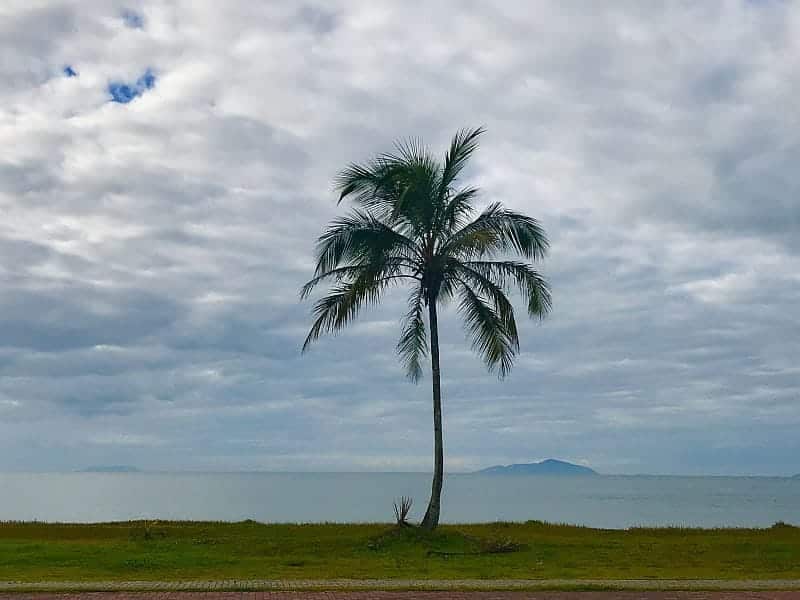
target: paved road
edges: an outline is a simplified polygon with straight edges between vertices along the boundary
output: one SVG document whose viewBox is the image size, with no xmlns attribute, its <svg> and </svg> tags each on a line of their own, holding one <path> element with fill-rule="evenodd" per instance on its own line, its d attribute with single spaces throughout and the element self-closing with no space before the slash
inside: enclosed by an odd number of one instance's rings
<svg viewBox="0 0 800 600">
<path fill-rule="evenodd" d="M 800 600 L 800 591 L 715 591 L 711 592 L 653 591 L 554 592 L 550 591 L 528 592 L 498 591 L 453 591 L 436 592 L 414 591 L 354 591 L 350 592 L 314 591 L 277 592 L 273 591 L 241 592 L 82 592 L 66 594 L 44 593 L 0 594 L 0 600 L 67 600 L 79 598 L 93 600 L 412 600 L 625 600 Z"/>
</svg>

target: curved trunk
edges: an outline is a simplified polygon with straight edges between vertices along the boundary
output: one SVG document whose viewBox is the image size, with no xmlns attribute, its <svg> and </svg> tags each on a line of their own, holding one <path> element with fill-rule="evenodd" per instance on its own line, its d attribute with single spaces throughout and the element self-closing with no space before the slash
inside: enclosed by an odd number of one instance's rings
<svg viewBox="0 0 800 600">
<path fill-rule="evenodd" d="M 430 343 L 431 353 L 433 397 L 434 441 L 434 470 L 431 495 L 427 510 L 421 524 L 424 529 L 431 530 L 435 529 L 439 522 L 441 493 L 443 481 L 443 446 L 440 373 L 438 331 L 438 323 L 435 298 L 429 304 Z"/>
</svg>

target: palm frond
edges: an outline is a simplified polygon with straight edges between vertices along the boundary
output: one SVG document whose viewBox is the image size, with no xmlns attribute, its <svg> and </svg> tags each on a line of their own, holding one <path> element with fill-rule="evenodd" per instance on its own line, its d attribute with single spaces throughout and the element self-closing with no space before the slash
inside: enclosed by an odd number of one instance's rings
<svg viewBox="0 0 800 600">
<path fill-rule="evenodd" d="M 339 193 L 339 202 L 349 196 L 377 218 L 397 227 L 400 231 L 419 234 L 433 230 L 434 215 L 438 214 L 441 201 L 439 195 L 442 167 L 418 139 L 412 138 L 396 144 L 395 152 L 382 154 L 364 165 L 352 164 L 338 175 L 335 181 L 335 187 Z"/>
<path fill-rule="evenodd" d="M 384 160 L 391 161 L 407 165 L 426 165 L 435 166 L 435 160 L 419 137 L 411 137 L 395 142 L 395 153 L 389 153 L 381 155 Z"/>
<path fill-rule="evenodd" d="M 392 175 L 392 165 L 379 156 L 365 164 L 352 163 L 337 175 L 334 181 L 334 189 L 339 192 L 338 204 L 342 202 L 346 197 L 351 197 L 356 203 L 368 206 L 378 198 L 387 199 L 393 195 L 395 187 Z"/>
<path fill-rule="evenodd" d="M 424 318 L 424 299 L 420 287 L 417 287 L 412 293 L 409 299 L 409 309 L 404 318 L 403 330 L 397 346 L 397 350 L 409 378 L 415 382 L 422 377 L 422 359 L 427 356 L 427 336 Z"/>
<path fill-rule="evenodd" d="M 475 187 L 466 187 L 449 196 L 444 207 L 439 224 L 439 234 L 440 238 L 445 238 L 450 235 L 456 229 L 463 226 L 465 221 L 472 213 L 474 209 L 473 203 L 479 192 L 479 189 Z"/>
<path fill-rule="evenodd" d="M 543 258 L 549 249 L 549 242 L 543 229 L 537 220 L 522 214 L 506 209 L 499 203 L 493 203 L 473 221 L 452 235 L 443 247 L 443 252 L 453 256 L 468 258 L 478 257 L 497 252 L 514 252 L 526 258 L 536 260 Z"/>
<path fill-rule="evenodd" d="M 336 281 L 340 281 L 344 279 L 356 279 L 364 270 L 364 266 L 360 265 L 352 265 L 350 266 L 338 267 L 325 272 L 320 275 L 316 276 L 303 285 L 300 292 L 300 299 L 306 299 L 317 285 L 328 279 L 333 279 Z"/>
<path fill-rule="evenodd" d="M 543 276 L 541 275 L 528 264 L 516 261 L 465 261 L 463 266 L 481 274 L 488 279 L 492 279 L 503 288 L 510 279 L 517 286 L 527 305 L 528 314 L 532 317 L 542 319 L 548 315 L 552 308 L 552 297 L 549 285 Z"/>
<path fill-rule="evenodd" d="M 332 288 L 332 292 L 318 301 L 314 307 L 313 312 L 316 317 L 302 347 L 304 353 L 313 341 L 317 340 L 323 333 L 332 333 L 341 329 L 354 319 L 365 304 L 377 304 L 383 291 L 393 282 L 398 280 L 392 277 L 381 277 L 376 273 L 365 270 L 360 276 L 353 281 L 340 283 Z"/>
<path fill-rule="evenodd" d="M 499 285 L 484 274 L 465 264 L 456 262 L 453 270 L 463 285 L 470 285 L 476 289 L 482 297 L 491 300 L 495 312 L 502 323 L 505 332 L 515 351 L 519 351 L 519 340 L 513 307 L 502 288 L 503 282 Z"/>
<path fill-rule="evenodd" d="M 387 256 L 368 264 L 349 265 L 335 268 L 314 277 L 301 287 L 300 298 L 304 299 L 308 297 L 316 286 L 325 281 L 331 279 L 337 282 L 344 281 L 353 281 L 364 274 L 370 269 L 381 274 L 383 278 L 390 277 L 420 279 L 417 275 L 411 274 L 415 267 L 405 257 Z"/>
<path fill-rule="evenodd" d="M 316 249 L 317 261 L 315 275 L 319 276 L 331 271 L 344 263 L 368 264 L 391 253 L 408 259 L 409 266 L 413 262 L 412 257 L 418 253 L 413 241 L 382 222 L 370 214 L 356 210 L 334 221 L 318 240 Z"/>
<path fill-rule="evenodd" d="M 463 285 L 460 290 L 461 298 L 459 309 L 464 318 L 467 329 L 471 336 L 473 349 L 480 354 L 490 371 L 497 369 L 500 377 L 504 377 L 511 369 L 516 352 L 515 345 L 501 318 L 485 300 L 474 292 L 468 285 Z"/>
<path fill-rule="evenodd" d="M 434 157 L 427 152 L 417 139 L 398 144 L 398 155 L 383 155 L 383 161 L 394 161 L 395 169 L 394 175 L 401 191 L 393 205 L 390 217 L 391 221 L 406 224 L 416 236 L 429 235 L 434 230 L 435 217 L 441 210 L 441 200 L 436 196 L 440 185 L 441 168 Z"/>
<path fill-rule="evenodd" d="M 459 279 L 457 273 L 446 264 L 441 274 L 441 279 L 439 285 L 439 289 L 436 297 L 437 303 L 445 305 L 454 297 L 458 287 L 463 284 Z"/>
<path fill-rule="evenodd" d="M 472 129 L 461 129 L 453 138 L 449 149 L 445 156 L 442 173 L 441 184 L 442 197 L 445 192 L 455 181 L 472 155 L 478 147 L 478 139 L 485 131 L 483 127 Z"/>
</svg>

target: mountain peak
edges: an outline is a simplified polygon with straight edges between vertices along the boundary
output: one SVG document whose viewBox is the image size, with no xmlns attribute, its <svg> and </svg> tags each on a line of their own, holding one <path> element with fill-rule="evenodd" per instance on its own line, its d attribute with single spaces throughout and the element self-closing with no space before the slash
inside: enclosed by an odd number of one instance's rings
<svg viewBox="0 0 800 600">
<path fill-rule="evenodd" d="M 550 458 L 534 463 L 515 464 L 504 466 L 497 465 L 478 471 L 478 473 L 485 474 L 544 475 L 597 475 L 597 472 L 590 468 L 556 459 Z"/>
<path fill-rule="evenodd" d="M 134 473 L 139 472 L 139 469 L 133 466 L 125 465 L 99 465 L 88 467 L 81 472 L 90 473 Z"/>
</svg>

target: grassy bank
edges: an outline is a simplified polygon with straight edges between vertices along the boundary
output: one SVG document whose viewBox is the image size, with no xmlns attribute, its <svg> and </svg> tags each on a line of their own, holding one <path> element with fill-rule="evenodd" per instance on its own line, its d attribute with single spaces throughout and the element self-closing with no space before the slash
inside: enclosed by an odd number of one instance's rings
<svg viewBox="0 0 800 600">
<path fill-rule="evenodd" d="M 800 527 L 777 526 L 767 529 L 658 529 L 602 530 L 531 522 L 444 526 L 431 536 L 414 529 L 397 529 L 388 525 L 266 525 L 253 522 L 229 523 L 168 522 L 160 521 L 85 525 L 22 523 L 0 523 L 0 580 L 35 581 L 85 581 L 118 580 L 400 578 L 406 579 L 513 578 L 625 579 L 634 578 L 692 579 L 800 579 Z"/>
</svg>

